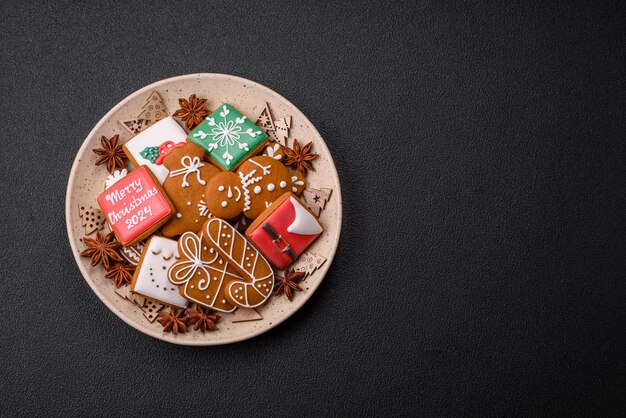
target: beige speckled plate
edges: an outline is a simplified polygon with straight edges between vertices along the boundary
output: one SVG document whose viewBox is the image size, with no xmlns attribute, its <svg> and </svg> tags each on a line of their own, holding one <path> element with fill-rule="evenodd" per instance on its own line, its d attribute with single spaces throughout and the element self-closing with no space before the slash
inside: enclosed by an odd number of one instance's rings
<svg viewBox="0 0 626 418">
<path fill-rule="evenodd" d="M 66 221 L 70 243 L 77 263 L 86 281 L 103 303 L 129 325 L 146 334 L 172 343 L 188 345 L 212 345 L 232 343 L 254 337 L 278 325 L 299 309 L 311 296 L 320 284 L 332 261 L 338 244 L 342 218 L 341 194 L 338 176 L 330 153 L 319 133 L 307 118 L 290 102 L 275 92 L 259 84 L 242 78 L 220 74 L 193 74 L 163 80 L 148 86 L 130 95 L 108 112 L 99 122 L 86 138 L 77 155 L 71 170 L 66 197 Z M 323 265 L 306 278 L 302 284 L 303 292 L 298 292 L 291 303 L 284 297 L 272 298 L 263 306 L 257 309 L 264 319 L 256 321 L 232 323 L 232 314 L 223 314 L 219 331 L 203 333 L 194 331 L 177 335 L 162 332 L 162 327 L 156 322 L 150 323 L 138 307 L 114 293 L 115 287 L 111 280 L 104 278 L 105 271 L 101 265 L 92 268 L 89 259 L 78 255 L 85 247 L 82 239 L 84 235 L 78 208 L 80 204 L 97 207 L 96 198 L 104 189 L 104 183 L 108 173 L 103 166 L 95 167 L 96 155 L 90 150 L 100 147 L 99 137 L 118 134 L 124 142 L 132 137 L 117 121 L 133 118 L 153 90 L 158 92 L 170 115 L 178 108 L 178 98 L 187 98 L 194 93 L 203 98 L 208 98 L 207 108 L 214 109 L 223 102 L 227 102 L 255 121 L 268 101 L 275 119 L 292 116 L 292 124 L 288 145 L 292 144 L 294 138 L 307 142 L 314 141 L 313 151 L 321 155 L 314 163 L 316 172 L 310 172 L 307 178 L 310 187 L 332 189 L 332 194 L 320 216 L 320 221 L 326 229 L 307 251 L 321 255 L 327 259 Z"/>
</svg>

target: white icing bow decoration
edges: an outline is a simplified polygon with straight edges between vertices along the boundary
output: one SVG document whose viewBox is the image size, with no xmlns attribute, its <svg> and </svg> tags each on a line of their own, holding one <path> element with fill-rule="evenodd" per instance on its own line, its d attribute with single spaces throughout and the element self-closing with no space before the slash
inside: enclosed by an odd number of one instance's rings
<svg viewBox="0 0 626 418">
<path fill-rule="evenodd" d="M 180 238 L 180 249 L 182 253 L 187 260 L 177 262 L 176 265 L 178 267 L 175 271 L 173 275 L 170 269 L 169 276 L 170 281 L 178 285 L 185 283 L 193 277 L 199 269 L 200 270 L 205 273 L 205 277 L 210 277 L 209 273 L 207 269 L 214 260 L 207 261 L 201 260 L 202 246 L 201 237 L 191 232 L 185 232 Z"/>
<path fill-rule="evenodd" d="M 182 187 L 188 187 L 189 184 L 187 180 L 188 175 L 195 172 L 197 177 L 198 182 L 202 185 L 206 185 L 206 181 L 201 178 L 199 168 L 204 166 L 199 157 L 193 157 L 193 159 L 189 156 L 185 156 L 181 159 L 181 163 L 183 166 L 183 168 L 176 170 L 170 172 L 170 177 L 175 177 L 181 175 L 183 175 Z"/>
</svg>

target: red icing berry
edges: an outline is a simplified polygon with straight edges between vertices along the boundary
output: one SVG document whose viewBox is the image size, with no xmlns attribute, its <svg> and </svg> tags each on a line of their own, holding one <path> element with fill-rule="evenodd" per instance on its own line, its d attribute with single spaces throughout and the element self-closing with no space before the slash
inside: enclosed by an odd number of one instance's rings
<svg viewBox="0 0 626 418">
<path fill-rule="evenodd" d="M 177 147 L 183 146 L 187 143 L 185 142 L 181 142 L 175 143 L 172 141 L 167 141 L 163 143 L 158 147 L 158 153 L 159 155 L 155 161 L 156 166 L 157 165 L 162 165 L 162 162 L 164 158 L 168 155 L 171 150 Z"/>
</svg>

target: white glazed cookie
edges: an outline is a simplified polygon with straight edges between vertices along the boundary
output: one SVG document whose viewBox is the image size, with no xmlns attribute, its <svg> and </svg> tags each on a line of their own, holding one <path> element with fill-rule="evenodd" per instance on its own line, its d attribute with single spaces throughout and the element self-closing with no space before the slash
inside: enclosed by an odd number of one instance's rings
<svg viewBox="0 0 626 418">
<path fill-rule="evenodd" d="M 162 163 L 163 154 L 170 150 L 173 146 L 186 143 L 186 133 L 174 119 L 170 116 L 163 119 L 155 123 L 132 138 L 124 144 L 123 149 L 126 154 L 136 168 L 142 165 L 146 165 L 162 185 L 168 174 L 168 169 Z"/>
<path fill-rule="evenodd" d="M 135 272 L 131 286 L 131 290 L 136 293 L 166 305 L 170 305 L 185 308 L 189 302 L 179 294 L 178 288 L 168 281 L 168 270 L 180 257 L 178 251 L 178 245 L 177 241 L 154 235 L 147 242 L 138 265 Z"/>
</svg>

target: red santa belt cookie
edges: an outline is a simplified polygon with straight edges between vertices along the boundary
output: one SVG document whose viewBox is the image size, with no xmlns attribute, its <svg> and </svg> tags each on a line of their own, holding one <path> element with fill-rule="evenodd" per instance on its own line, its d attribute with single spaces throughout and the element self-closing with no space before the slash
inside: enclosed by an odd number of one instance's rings
<svg viewBox="0 0 626 418">
<path fill-rule="evenodd" d="M 123 246 L 132 245 L 146 238 L 154 232 L 168 220 L 174 212 L 174 207 L 161 186 L 154 176 L 145 166 L 141 166 L 113 184 L 99 196 L 97 200 L 116 236 Z"/>
<path fill-rule="evenodd" d="M 274 275 L 270 266 L 263 256 L 242 235 L 226 222 L 218 218 L 211 218 L 205 224 L 203 230 L 203 238 L 206 243 L 222 255 L 243 276 L 244 281 L 233 281 L 227 286 L 226 297 L 236 305 L 245 308 L 252 308 L 260 306 L 270 297 L 273 287 Z"/>
<path fill-rule="evenodd" d="M 323 229 L 313 214 L 291 193 L 285 193 L 264 211 L 250 226 L 246 231 L 246 235 L 267 258 L 276 268 L 283 269 L 295 261 L 304 250 L 322 233 Z"/>
</svg>

